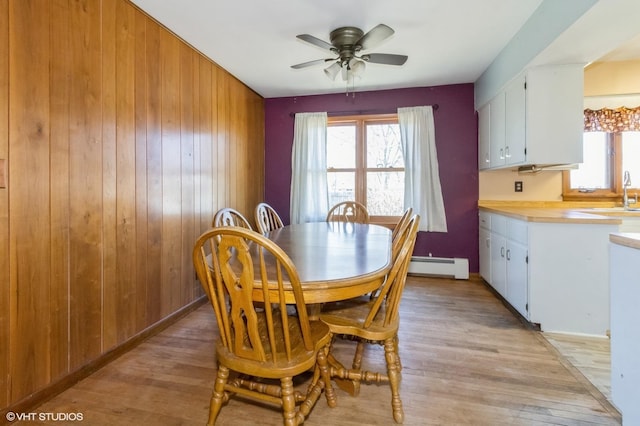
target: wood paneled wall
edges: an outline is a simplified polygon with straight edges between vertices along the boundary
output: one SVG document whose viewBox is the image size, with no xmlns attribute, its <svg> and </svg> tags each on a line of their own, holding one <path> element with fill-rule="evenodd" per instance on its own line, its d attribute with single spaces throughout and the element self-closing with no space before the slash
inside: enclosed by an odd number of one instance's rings
<svg viewBox="0 0 640 426">
<path fill-rule="evenodd" d="M 210 225 L 215 210 L 230 205 L 252 218 L 253 207 L 263 199 L 264 106 L 262 98 L 125 0 L 0 0 L 0 159 L 7 159 L 9 186 L 0 189 L 0 407 L 8 407 L 86 365 L 202 295 L 192 267 L 191 250 L 196 237 Z"/>
</svg>

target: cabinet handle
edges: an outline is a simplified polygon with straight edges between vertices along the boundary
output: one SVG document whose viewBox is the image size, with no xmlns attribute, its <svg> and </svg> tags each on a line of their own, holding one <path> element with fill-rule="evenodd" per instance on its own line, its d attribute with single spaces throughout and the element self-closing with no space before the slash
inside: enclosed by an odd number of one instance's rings
<svg viewBox="0 0 640 426">
<path fill-rule="evenodd" d="M 501 247 L 500 251 L 501 257 L 505 257 L 505 248 L 503 247 Z"/>
<path fill-rule="evenodd" d="M 510 260 L 510 249 L 506 251 L 506 256 L 507 260 Z"/>
<path fill-rule="evenodd" d="M 489 154 L 488 152 L 485 156 L 485 163 L 490 163 L 490 159 Z"/>
<path fill-rule="evenodd" d="M 490 239 L 488 238 L 486 238 L 486 247 L 490 247 Z"/>
<path fill-rule="evenodd" d="M 510 155 L 510 151 L 508 145 L 505 149 L 505 156 L 506 158 L 510 158 L 511 157 Z"/>
<path fill-rule="evenodd" d="M 502 147 L 499 152 L 499 158 L 501 159 L 505 159 L 504 153 L 504 149 Z"/>
</svg>

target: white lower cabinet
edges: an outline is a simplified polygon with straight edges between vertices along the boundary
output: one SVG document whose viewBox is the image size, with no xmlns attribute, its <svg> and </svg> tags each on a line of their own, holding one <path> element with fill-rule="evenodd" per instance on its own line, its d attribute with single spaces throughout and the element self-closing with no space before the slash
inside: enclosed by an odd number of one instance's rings
<svg viewBox="0 0 640 426">
<path fill-rule="evenodd" d="M 492 270 L 490 284 L 500 295 L 506 299 L 507 278 L 506 275 L 506 237 L 495 232 L 491 232 L 490 236 L 491 254 L 491 272 Z"/>
<path fill-rule="evenodd" d="M 480 249 L 480 265 L 486 264 L 488 257 L 490 266 L 490 276 L 481 275 L 504 299 L 528 321 L 539 326 L 542 331 L 605 336 L 609 330 L 608 238 L 610 233 L 617 232 L 617 225 L 575 223 L 571 222 L 555 223 L 540 221 L 527 221 L 481 210 L 480 228 L 485 230 L 480 245 L 489 233 L 489 248 Z"/>
<path fill-rule="evenodd" d="M 480 276 L 484 278 L 487 282 L 491 280 L 491 257 L 490 253 L 491 247 L 491 235 L 490 230 L 481 227 L 479 230 L 479 243 L 480 261 L 479 270 Z"/>
<path fill-rule="evenodd" d="M 508 240 L 506 257 L 507 261 L 506 263 L 507 289 L 506 299 L 524 318 L 529 318 L 528 311 L 528 251 L 527 246 L 516 242 L 512 240 Z"/>
<path fill-rule="evenodd" d="M 481 223 L 480 230 L 483 231 L 483 223 L 490 225 L 490 229 L 484 229 L 489 235 L 489 249 L 481 249 L 480 258 L 480 264 L 486 263 L 488 255 L 491 272 L 489 278 L 483 276 L 496 291 L 524 317 L 528 319 L 528 260 L 527 237 L 527 222 L 499 215 L 481 212 Z M 482 219 L 482 215 L 489 215 L 488 218 Z M 481 238 L 480 244 L 484 243 Z"/>
<path fill-rule="evenodd" d="M 638 308 L 640 301 L 640 281 L 637 274 L 637 267 L 640 262 L 640 249 L 617 244 L 611 243 L 610 248 L 611 310 L 611 389 L 613 402 L 621 412 L 623 425 L 640 425 L 640 369 L 640 312 Z"/>
</svg>

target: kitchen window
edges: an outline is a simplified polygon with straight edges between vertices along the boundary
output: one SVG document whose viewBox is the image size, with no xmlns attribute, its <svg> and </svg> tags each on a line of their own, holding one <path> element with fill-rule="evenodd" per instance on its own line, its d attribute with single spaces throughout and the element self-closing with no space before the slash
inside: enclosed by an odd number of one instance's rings
<svg viewBox="0 0 640 426">
<path fill-rule="evenodd" d="M 640 193 L 640 131 L 604 132 L 600 131 L 596 132 L 589 131 L 584 133 L 583 146 L 583 161 L 577 170 L 563 171 L 563 200 L 617 201 L 621 201 L 623 194 L 623 176 L 625 171 L 629 171 L 631 178 L 631 185 L 626 189 L 631 198 L 635 193 Z"/>
<path fill-rule="evenodd" d="M 327 174 L 329 190 L 329 202 L 331 206 L 343 201 L 352 200 L 358 201 L 367 207 L 372 223 L 393 224 L 404 212 L 404 164 L 397 114 L 370 116 L 329 117 L 327 132 Z"/>
</svg>

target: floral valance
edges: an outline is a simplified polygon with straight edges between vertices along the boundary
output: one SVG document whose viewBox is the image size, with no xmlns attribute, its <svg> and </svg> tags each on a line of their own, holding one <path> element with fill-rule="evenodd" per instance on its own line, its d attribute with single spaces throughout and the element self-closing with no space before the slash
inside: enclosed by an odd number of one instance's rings
<svg viewBox="0 0 640 426">
<path fill-rule="evenodd" d="M 607 132 L 611 133 L 627 131 L 640 131 L 640 107 L 631 108 L 622 107 L 613 109 L 604 108 L 598 110 L 584 109 L 584 132 Z"/>
</svg>

